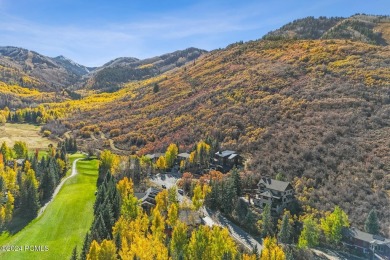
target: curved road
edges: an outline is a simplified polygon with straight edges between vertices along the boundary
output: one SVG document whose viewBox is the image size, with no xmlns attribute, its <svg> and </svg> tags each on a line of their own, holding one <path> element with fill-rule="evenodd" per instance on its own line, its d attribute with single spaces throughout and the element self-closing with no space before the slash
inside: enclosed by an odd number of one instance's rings
<svg viewBox="0 0 390 260">
<path fill-rule="evenodd" d="M 37 218 L 41 216 L 47 207 L 54 199 L 66 181 L 70 178 L 78 174 L 76 167 L 76 163 L 82 158 L 79 158 L 75 160 L 74 161 L 72 165 L 72 170 L 70 176 L 67 177 L 63 179 L 60 183 L 56 188 L 53 194 L 51 199 L 42 207 L 39 210 Z"/>
</svg>

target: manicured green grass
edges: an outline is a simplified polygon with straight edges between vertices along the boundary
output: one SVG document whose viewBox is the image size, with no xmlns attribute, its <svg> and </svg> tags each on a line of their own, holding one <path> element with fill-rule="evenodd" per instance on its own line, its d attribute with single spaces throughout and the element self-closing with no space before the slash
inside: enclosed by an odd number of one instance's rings
<svg viewBox="0 0 390 260">
<path fill-rule="evenodd" d="M 69 259 L 75 245 L 80 252 L 86 232 L 88 231 L 93 220 L 93 204 L 95 200 L 95 196 L 98 164 L 98 160 L 79 160 L 77 164 L 78 174 L 74 177 L 70 178 L 64 185 L 61 190 L 45 211 L 39 218 L 34 220 L 19 232 L 13 235 L 5 233 L 0 236 L 0 259 L 15 259 L 19 260 L 24 259 Z M 1 250 L 1 246 L 20 246 L 24 251 L 14 252 L 5 252 Z M 41 246 L 42 251 L 34 251 L 26 250 L 25 246 Z M 83 158 L 79 153 L 71 156 L 72 161 L 77 158 Z M 46 245 L 48 250 L 44 251 Z"/>
</svg>

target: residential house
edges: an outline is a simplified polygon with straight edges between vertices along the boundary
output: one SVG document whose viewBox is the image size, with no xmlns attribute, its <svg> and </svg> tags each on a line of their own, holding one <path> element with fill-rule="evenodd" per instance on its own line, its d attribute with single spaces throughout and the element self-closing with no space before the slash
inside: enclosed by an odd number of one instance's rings
<svg viewBox="0 0 390 260">
<path fill-rule="evenodd" d="M 267 204 L 271 206 L 271 212 L 279 214 L 283 211 L 283 209 L 288 207 L 290 203 L 294 201 L 294 190 L 292 186 L 289 182 L 281 181 L 265 177 L 262 177 L 258 184 L 258 188 L 257 193 L 253 201 L 255 205 L 263 209 Z"/>
<path fill-rule="evenodd" d="M 152 188 L 148 188 L 145 192 L 139 193 L 134 193 L 135 196 L 140 200 L 141 200 L 141 206 L 146 212 L 150 212 L 150 211 L 156 204 L 155 198 L 157 195 L 161 190 L 154 188 L 150 187 Z"/>
<path fill-rule="evenodd" d="M 160 156 L 164 156 L 164 153 L 155 153 L 153 154 L 146 154 L 145 156 L 148 158 L 154 163 L 158 160 Z"/>
<path fill-rule="evenodd" d="M 11 160 L 7 162 L 7 166 L 11 168 L 14 168 L 15 164 L 15 162 L 18 167 L 22 167 L 24 165 L 25 159 L 17 159 L 15 160 Z"/>
<path fill-rule="evenodd" d="M 216 152 L 214 158 L 213 162 L 215 165 L 217 170 L 219 170 L 223 172 L 227 172 L 231 170 L 234 166 L 239 167 L 241 166 L 243 162 L 243 158 L 235 151 L 230 150 L 226 150 L 224 151 L 220 151 Z"/>
<path fill-rule="evenodd" d="M 390 259 L 390 239 L 385 238 L 380 236 L 367 233 L 359 230 L 359 229 L 353 227 L 351 228 L 347 228 L 343 230 L 343 244 L 347 246 L 347 247 L 351 249 L 356 250 L 360 253 L 365 254 L 371 258 L 378 259 L 376 258 L 383 259 Z"/>
<path fill-rule="evenodd" d="M 186 152 L 185 153 L 181 153 L 177 155 L 177 158 L 175 162 L 177 165 L 181 165 L 179 164 L 183 161 L 185 161 L 189 160 L 190 154 Z"/>
</svg>

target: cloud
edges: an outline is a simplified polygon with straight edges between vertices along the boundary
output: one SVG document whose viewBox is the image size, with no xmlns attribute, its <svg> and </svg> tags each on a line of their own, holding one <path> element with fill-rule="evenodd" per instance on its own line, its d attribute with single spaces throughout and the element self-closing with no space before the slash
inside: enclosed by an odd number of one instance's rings
<svg viewBox="0 0 390 260">
<path fill-rule="evenodd" d="M 230 10 L 224 11 L 209 10 L 196 15 L 192 9 L 178 15 L 167 13 L 160 15 L 152 14 L 141 20 L 121 23 L 117 22 L 95 26 L 84 25 L 70 26 L 62 25 L 58 26 L 43 24 L 4 14 L 0 18 L 0 32 L 2 36 L 2 44 L 20 46 L 53 56 L 62 54 L 83 63 L 90 65 L 95 65 L 105 59 L 112 58 L 116 55 L 120 56 L 132 54 L 142 58 L 164 53 L 163 45 L 167 46 L 171 41 L 171 48 L 178 46 L 180 41 L 182 48 L 193 46 L 192 42 L 199 42 L 198 37 L 208 37 L 215 40 L 215 36 L 230 32 L 247 30 L 251 27 L 246 21 L 250 15 L 241 13 L 234 13 Z"/>
<path fill-rule="evenodd" d="M 83 64 L 92 66 L 101 65 L 113 58 L 121 56 L 131 56 L 141 58 L 145 58 L 192 46 L 209 49 L 223 47 L 235 41 L 260 38 L 266 32 L 277 27 L 286 22 L 291 20 L 291 13 L 304 13 L 305 8 L 299 8 L 291 12 L 275 15 L 274 11 L 279 9 L 280 2 L 274 3 L 259 1 L 248 2 L 242 5 L 238 4 L 232 5 L 215 2 L 206 1 L 177 10 L 166 11 L 162 13 L 157 11 L 145 14 L 140 18 L 132 18 L 131 14 L 127 20 L 113 20 L 109 24 L 99 20 L 94 24 L 86 22 L 91 17 L 86 17 L 83 23 L 77 20 L 72 20 L 72 25 L 61 23 L 57 25 L 34 21 L 13 16 L 0 12 L 0 25 L 1 45 L 12 45 L 31 49 L 49 56 L 63 55 Z M 0 0 L 0 8 L 4 1 Z M 285 5 L 283 8 L 288 9 Z"/>
</svg>

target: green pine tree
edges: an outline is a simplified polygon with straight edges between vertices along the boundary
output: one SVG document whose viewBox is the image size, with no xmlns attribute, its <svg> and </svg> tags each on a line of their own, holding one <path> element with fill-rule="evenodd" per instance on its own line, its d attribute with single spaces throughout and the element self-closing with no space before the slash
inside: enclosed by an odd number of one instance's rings
<svg viewBox="0 0 390 260">
<path fill-rule="evenodd" d="M 262 230 L 261 232 L 263 237 L 270 236 L 272 236 L 273 232 L 273 225 L 271 213 L 271 208 L 269 204 L 267 204 L 264 208 L 262 214 Z"/>
<path fill-rule="evenodd" d="M 72 256 L 71 256 L 70 260 L 77 260 L 78 259 L 77 252 L 77 246 L 75 246 L 72 252 Z"/>
<path fill-rule="evenodd" d="M 365 222 L 365 230 L 367 233 L 374 234 L 378 234 L 380 229 L 379 225 L 379 221 L 375 209 L 372 209 L 369 213 Z"/>
<path fill-rule="evenodd" d="M 289 222 L 289 214 L 287 213 L 285 213 L 283 217 L 281 226 L 280 230 L 278 234 L 278 238 L 281 243 L 285 243 L 286 244 L 290 242 L 291 230 L 292 228 Z"/>
</svg>

